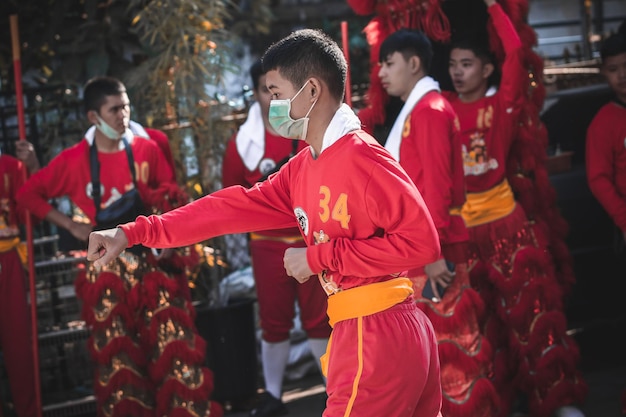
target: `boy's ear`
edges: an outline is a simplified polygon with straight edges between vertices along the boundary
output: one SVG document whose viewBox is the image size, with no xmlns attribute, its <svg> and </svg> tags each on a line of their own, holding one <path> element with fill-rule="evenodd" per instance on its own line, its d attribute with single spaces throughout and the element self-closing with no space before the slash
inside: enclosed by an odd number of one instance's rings
<svg viewBox="0 0 626 417">
<path fill-rule="evenodd" d="M 409 67 L 412 73 L 416 73 L 420 71 L 421 67 L 421 60 L 418 55 L 414 55 L 409 58 Z"/>
<path fill-rule="evenodd" d="M 94 110 L 91 110 L 87 112 L 87 118 L 89 121 L 91 123 L 95 125 L 99 123 L 99 121 Z"/>
<path fill-rule="evenodd" d="M 495 68 L 493 63 L 487 63 L 483 65 L 482 74 L 483 78 L 486 79 L 490 77 L 494 71 Z"/>
<path fill-rule="evenodd" d="M 310 80 L 309 86 L 307 90 L 310 94 L 310 98 L 315 99 L 319 98 L 319 96 L 321 89 L 322 85 L 319 79 L 313 76 Z"/>
</svg>

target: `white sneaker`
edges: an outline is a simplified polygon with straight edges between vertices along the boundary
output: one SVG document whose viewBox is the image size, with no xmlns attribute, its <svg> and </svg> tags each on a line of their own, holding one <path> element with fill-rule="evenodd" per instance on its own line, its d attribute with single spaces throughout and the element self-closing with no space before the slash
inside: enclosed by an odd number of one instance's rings
<svg viewBox="0 0 626 417">
<path fill-rule="evenodd" d="M 583 413 L 577 408 L 573 406 L 564 406 L 557 409 L 555 415 L 557 417 L 585 417 Z"/>
</svg>

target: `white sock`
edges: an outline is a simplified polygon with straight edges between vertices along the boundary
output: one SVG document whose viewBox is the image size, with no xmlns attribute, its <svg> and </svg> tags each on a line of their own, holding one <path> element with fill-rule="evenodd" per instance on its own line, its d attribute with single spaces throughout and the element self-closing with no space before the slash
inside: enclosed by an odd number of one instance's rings
<svg viewBox="0 0 626 417">
<path fill-rule="evenodd" d="M 276 398 L 281 399 L 283 378 L 286 366 L 288 361 L 290 348 L 290 340 L 276 343 L 269 343 L 262 339 L 262 365 L 266 391 Z"/>
<path fill-rule="evenodd" d="M 326 352 L 328 342 L 328 338 L 309 338 L 308 341 L 311 351 L 321 374 L 321 366 L 320 359 Z M 326 383 L 325 377 L 323 382 Z"/>
</svg>

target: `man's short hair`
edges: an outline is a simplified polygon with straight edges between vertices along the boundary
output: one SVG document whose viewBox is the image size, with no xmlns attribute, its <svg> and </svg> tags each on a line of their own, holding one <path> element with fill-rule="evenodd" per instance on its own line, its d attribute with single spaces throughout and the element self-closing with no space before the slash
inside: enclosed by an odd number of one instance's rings
<svg viewBox="0 0 626 417">
<path fill-rule="evenodd" d="M 460 40 L 453 43 L 450 50 L 457 49 L 468 50 L 472 52 L 483 64 L 492 64 L 496 65 L 496 60 L 494 54 L 490 51 L 489 46 L 487 40 L 482 40 L 470 38 L 466 38 Z"/>
<path fill-rule="evenodd" d="M 83 101 L 86 112 L 93 110 L 98 112 L 105 101 L 107 96 L 118 96 L 126 92 L 126 89 L 123 83 L 118 79 L 111 77 L 94 77 L 85 84 L 83 95 Z"/>
<path fill-rule="evenodd" d="M 249 72 L 252 81 L 253 87 L 254 90 L 257 91 L 259 87 L 259 81 L 261 76 L 265 75 L 262 64 L 261 60 L 259 59 L 250 67 Z"/>
<path fill-rule="evenodd" d="M 294 32 L 270 46 L 263 56 L 262 60 L 264 73 L 277 69 L 282 76 L 293 84 L 295 88 L 300 88 L 309 77 L 316 77 L 325 82 L 332 96 L 340 101 L 343 100 L 347 71 L 347 65 L 344 55 L 335 41 L 321 31 L 312 29 L 302 29 Z"/>
<path fill-rule="evenodd" d="M 600 55 L 603 63 L 607 58 L 621 54 L 626 52 L 626 35 L 619 32 L 609 37 L 603 42 L 600 51 Z"/>
<path fill-rule="evenodd" d="M 431 42 L 423 32 L 415 30 L 400 29 L 387 37 L 383 42 L 380 48 L 379 55 L 379 62 L 382 62 L 395 52 L 401 53 L 406 60 L 413 56 L 419 57 L 423 69 L 426 74 L 429 73 L 433 55 L 433 51 Z"/>
</svg>

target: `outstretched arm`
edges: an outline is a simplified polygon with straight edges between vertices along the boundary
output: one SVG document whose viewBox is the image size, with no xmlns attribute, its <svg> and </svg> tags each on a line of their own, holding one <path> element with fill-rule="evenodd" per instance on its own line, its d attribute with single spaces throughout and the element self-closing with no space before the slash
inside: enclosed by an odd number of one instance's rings
<svg viewBox="0 0 626 417">
<path fill-rule="evenodd" d="M 521 106 L 519 102 L 524 96 L 528 78 L 527 71 L 522 59 L 522 43 L 516 30 L 511 21 L 499 4 L 494 0 L 484 0 L 488 7 L 488 11 L 494 26 L 497 35 L 501 42 L 504 49 L 505 55 L 504 61 L 501 70 L 502 76 L 499 88 L 499 95 L 504 103 L 505 108 L 514 110 L 515 108 Z"/>
</svg>

